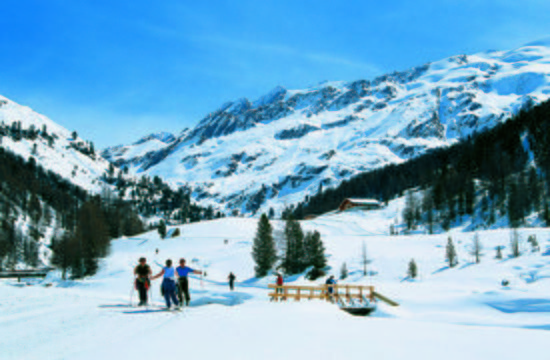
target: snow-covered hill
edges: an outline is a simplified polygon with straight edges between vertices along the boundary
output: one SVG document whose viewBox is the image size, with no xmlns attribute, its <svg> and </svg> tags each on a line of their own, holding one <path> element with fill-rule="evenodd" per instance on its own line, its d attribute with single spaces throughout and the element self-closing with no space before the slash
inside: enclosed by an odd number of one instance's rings
<svg viewBox="0 0 550 360">
<path fill-rule="evenodd" d="M 92 191 L 97 192 L 100 188 L 98 179 L 108 167 L 109 163 L 95 152 L 92 144 L 79 138 L 72 138 L 78 133 L 73 133 L 59 125 L 45 116 L 37 113 L 28 107 L 20 105 L 0 95 L 0 122 L 2 130 L 0 146 L 9 150 L 21 156 L 25 159 L 34 158 L 37 164 L 60 175 L 75 184 Z"/>
<path fill-rule="evenodd" d="M 360 172 L 392 163 L 398 163 L 422 153 L 428 149 L 445 145 L 495 125 L 528 106 L 548 99 L 550 92 L 550 40 L 528 44 L 513 51 L 496 51 L 456 56 L 401 72 L 389 74 L 370 80 L 324 83 L 307 89 L 289 90 L 279 87 L 254 102 L 245 98 L 225 104 L 202 120 L 195 128 L 184 130 L 178 137 L 169 134 L 151 135 L 131 145 L 108 148 L 102 153 L 105 158 L 119 165 L 127 165 L 135 171 L 161 176 L 175 184 L 186 183 L 195 189 L 194 198 L 230 209 L 238 209 L 249 214 L 260 208 L 264 211 L 270 207 L 279 209 L 317 191 L 321 185 L 332 186 Z"/>
</svg>

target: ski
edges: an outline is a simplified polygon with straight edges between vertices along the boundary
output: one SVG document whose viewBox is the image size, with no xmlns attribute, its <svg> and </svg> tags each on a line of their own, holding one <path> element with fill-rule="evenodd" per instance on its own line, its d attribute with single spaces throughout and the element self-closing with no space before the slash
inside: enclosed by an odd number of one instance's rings
<svg viewBox="0 0 550 360">
<path fill-rule="evenodd" d="M 143 314 L 150 313 L 167 312 L 178 313 L 182 312 L 183 308 L 171 308 L 161 307 L 159 308 L 147 308 L 132 310 L 122 311 L 122 313 L 127 314 Z"/>
</svg>

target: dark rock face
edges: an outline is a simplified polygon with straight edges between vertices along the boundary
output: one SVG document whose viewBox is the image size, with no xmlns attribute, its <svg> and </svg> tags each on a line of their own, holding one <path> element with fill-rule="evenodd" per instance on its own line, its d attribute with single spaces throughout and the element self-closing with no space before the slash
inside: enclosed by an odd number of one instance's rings
<svg viewBox="0 0 550 360">
<path fill-rule="evenodd" d="M 298 126 L 298 127 L 286 130 L 286 129 L 281 131 L 275 135 L 275 138 L 279 140 L 285 140 L 298 139 L 314 131 L 316 131 L 321 130 L 317 127 L 316 127 L 309 125 L 306 124 Z"/>
<path fill-rule="evenodd" d="M 428 138 L 432 137 L 440 139 L 445 139 L 445 127 L 441 123 L 437 114 L 435 111 L 431 118 L 425 122 L 419 123 L 415 120 L 410 123 L 401 133 L 400 136 L 411 138 Z"/>
</svg>

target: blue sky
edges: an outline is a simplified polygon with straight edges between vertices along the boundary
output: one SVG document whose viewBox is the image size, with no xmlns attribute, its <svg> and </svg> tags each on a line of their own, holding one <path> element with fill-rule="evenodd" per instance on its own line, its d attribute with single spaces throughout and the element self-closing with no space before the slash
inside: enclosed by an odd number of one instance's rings
<svg viewBox="0 0 550 360">
<path fill-rule="evenodd" d="M 280 0 L 202 1 L 164 0 L 160 1 L 82 0 L 3 0 L 0 9 L 0 94 L 36 110 L 101 147 L 131 142 L 144 135 L 159 131 L 177 132 L 194 124 L 225 102 L 242 97 L 257 98 L 279 84 L 287 88 L 303 88 L 327 80 L 352 80 L 371 77 L 395 70 L 400 70 L 457 54 L 478 52 L 490 49 L 511 49 L 550 34 L 550 1 L 386 1 L 292 1 Z"/>
</svg>

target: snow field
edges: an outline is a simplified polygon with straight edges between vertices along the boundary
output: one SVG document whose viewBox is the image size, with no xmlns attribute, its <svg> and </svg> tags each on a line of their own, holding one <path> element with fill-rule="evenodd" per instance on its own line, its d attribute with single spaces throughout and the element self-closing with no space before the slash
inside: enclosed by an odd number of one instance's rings
<svg viewBox="0 0 550 360">
<path fill-rule="evenodd" d="M 255 279 L 250 251 L 258 220 L 247 218 L 227 218 L 181 226 L 181 237 L 163 240 L 154 232 L 113 241 L 111 253 L 95 277 L 78 282 L 62 281 L 53 276 L 32 286 L 6 281 L 0 282 L 0 346 L 3 359 L 149 359 L 159 357 L 187 357 L 205 359 L 294 359 L 311 358 L 328 359 L 375 356 L 381 359 L 547 359 L 546 344 L 550 337 L 550 281 L 550 229 L 522 229 L 520 234 L 524 240 L 531 234 L 536 234 L 542 253 L 526 253 L 518 259 L 507 259 L 508 249 L 503 250 L 504 260 L 495 260 L 493 246 L 508 246 L 509 234 L 507 230 L 480 231 L 479 235 L 486 253 L 480 264 L 471 264 L 472 258 L 466 251 L 474 234 L 457 232 L 438 235 L 385 236 L 400 204 L 392 202 L 388 207 L 377 211 L 334 214 L 301 223 L 305 229 L 320 230 L 329 257 L 330 273 L 338 275 L 342 263 L 347 262 L 350 275 L 343 283 L 373 284 L 379 292 L 400 303 L 401 307 L 393 308 L 381 303 L 372 317 L 351 317 L 330 303 L 312 301 L 269 303 L 266 286 L 273 278 Z M 195 275 L 190 281 L 192 303 L 181 312 L 129 313 L 139 309 L 127 307 L 132 293 L 135 303 L 137 295 L 132 289 L 132 269 L 140 256 L 146 256 L 156 274 L 167 257 L 175 261 L 184 256 L 191 267 L 206 270 L 208 274 L 202 281 Z M 459 266 L 449 270 L 444 262 L 444 247 L 449 235 L 453 237 L 459 257 Z M 363 278 L 360 260 L 362 242 L 367 244 L 371 275 Z M 412 257 L 417 261 L 420 277 L 414 281 L 405 280 L 407 263 Z M 159 291 L 160 279 L 152 285 L 153 310 L 163 305 Z M 229 292 L 226 278 L 231 270 L 237 275 L 236 292 Z M 297 283 L 310 283 L 300 275 L 289 279 Z M 510 281 L 508 288 L 501 285 L 503 278 Z"/>
</svg>

